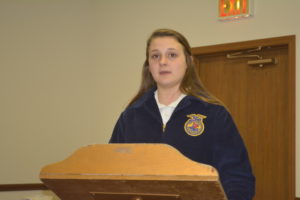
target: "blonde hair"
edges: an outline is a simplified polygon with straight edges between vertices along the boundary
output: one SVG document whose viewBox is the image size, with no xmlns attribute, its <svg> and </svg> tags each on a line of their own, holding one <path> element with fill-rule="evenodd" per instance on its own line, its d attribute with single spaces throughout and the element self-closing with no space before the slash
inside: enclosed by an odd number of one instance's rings
<svg viewBox="0 0 300 200">
<path fill-rule="evenodd" d="M 154 31 L 151 35 L 147 41 L 146 52 L 146 59 L 143 65 L 142 74 L 142 78 L 140 87 L 136 95 L 133 97 L 128 105 L 129 106 L 131 105 L 151 88 L 155 87 L 156 84 L 149 70 L 149 47 L 153 39 L 159 37 L 171 37 L 180 43 L 183 47 L 184 52 L 186 60 L 187 67 L 186 72 L 182 81 L 180 87 L 181 92 L 187 95 L 195 96 L 196 97 L 207 102 L 217 104 L 222 104 L 220 101 L 206 90 L 199 77 L 193 59 L 190 46 L 187 40 L 183 35 L 176 31 L 169 29 L 159 29 Z"/>
</svg>

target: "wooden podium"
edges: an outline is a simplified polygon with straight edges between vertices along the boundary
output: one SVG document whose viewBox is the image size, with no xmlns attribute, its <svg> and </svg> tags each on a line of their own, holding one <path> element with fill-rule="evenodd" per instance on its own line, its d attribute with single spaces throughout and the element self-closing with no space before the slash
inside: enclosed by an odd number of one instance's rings
<svg viewBox="0 0 300 200">
<path fill-rule="evenodd" d="M 217 171 L 212 166 L 197 163 L 187 158 L 174 148 L 165 144 L 99 144 L 81 148 L 64 161 L 46 166 L 40 171 L 40 178 L 44 184 L 61 198 L 61 200 L 225 200 L 227 199 L 221 185 Z"/>
</svg>

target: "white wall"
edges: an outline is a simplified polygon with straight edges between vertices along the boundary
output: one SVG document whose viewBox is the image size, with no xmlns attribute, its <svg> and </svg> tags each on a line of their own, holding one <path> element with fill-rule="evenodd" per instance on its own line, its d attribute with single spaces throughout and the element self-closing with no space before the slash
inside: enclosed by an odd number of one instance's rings
<svg viewBox="0 0 300 200">
<path fill-rule="evenodd" d="M 0 167 L 0 184 L 37 182 L 40 169 L 44 165 L 64 159 L 81 146 L 94 143 L 107 143 L 116 120 L 138 87 L 141 68 L 144 59 L 146 39 L 154 29 L 164 27 L 176 29 L 187 37 L 193 47 L 289 35 L 297 35 L 297 49 L 299 49 L 300 24 L 299 0 L 255 0 L 254 5 L 254 17 L 242 20 L 229 22 L 220 22 L 217 18 L 218 1 L 190 0 L 154 0 L 150 1 L 128 0 L 0 0 L 0 138 L 0 156 L 2 161 Z M 28 192 L 1 192 L 0 199 L 15 200 L 28 196 Z M 300 196 L 300 171 L 297 170 L 296 179 L 297 183 L 296 187 L 297 196 Z M 297 144 L 300 144 L 300 129 L 296 126 Z M 299 149 L 297 146 L 297 169 L 300 165 Z M 297 99 L 299 99 L 299 82 L 297 82 Z M 297 105 L 296 115 L 299 116 L 300 111 Z M 297 60 L 300 58 L 300 54 L 297 50 Z M 300 75 L 297 69 L 296 80 Z M 297 116 L 297 125 L 300 120 Z M 32 194 L 39 193 L 35 190 Z"/>
</svg>

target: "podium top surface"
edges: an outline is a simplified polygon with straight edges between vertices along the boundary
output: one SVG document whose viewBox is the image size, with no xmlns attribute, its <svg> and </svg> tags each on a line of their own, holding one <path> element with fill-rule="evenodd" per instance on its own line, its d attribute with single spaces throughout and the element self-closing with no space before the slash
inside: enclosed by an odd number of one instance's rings
<svg viewBox="0 0 300 200">
<path fill-rule="evenodd" d="M 96 144 L 83 147 L 78 150 L 68 158 L 60 162 L 48 165 L 43 168 L 40 173 L 40 179 L 95 179 L 138 180 L 195 180 L 218 181 L 219 177 L 217 171 L 211 166 L 198 163 L 191 160 L 182 155 L 177 149 L 165 144 Z"/>
</svg>

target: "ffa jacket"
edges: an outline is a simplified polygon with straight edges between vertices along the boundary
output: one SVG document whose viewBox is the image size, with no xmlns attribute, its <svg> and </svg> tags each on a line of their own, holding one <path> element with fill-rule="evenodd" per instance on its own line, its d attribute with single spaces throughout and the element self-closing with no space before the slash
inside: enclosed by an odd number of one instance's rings
<svg viewBox="0 0 300 200">
<path fill-rule="evenodd" d="M 219 173 L 222 185 L 229 200 L 250 200 L 254 196 L 255 186 L 255 179 L 253 175 L 245 146 L 231 116 L 223 106 L 208 103 L 192 96 L 187 96 L 182 99 L 175 109 L 170 119 L 164 128 L 158 107 L 154 97 L 154 89 L 152 89 L 144 95 L 122 113 L 117 122 L 109 143 L 163 143 L 168 144 L 179 150 L 182 154 L 194 161 L 210 165 L 216 168 Z"/>
</svg>

